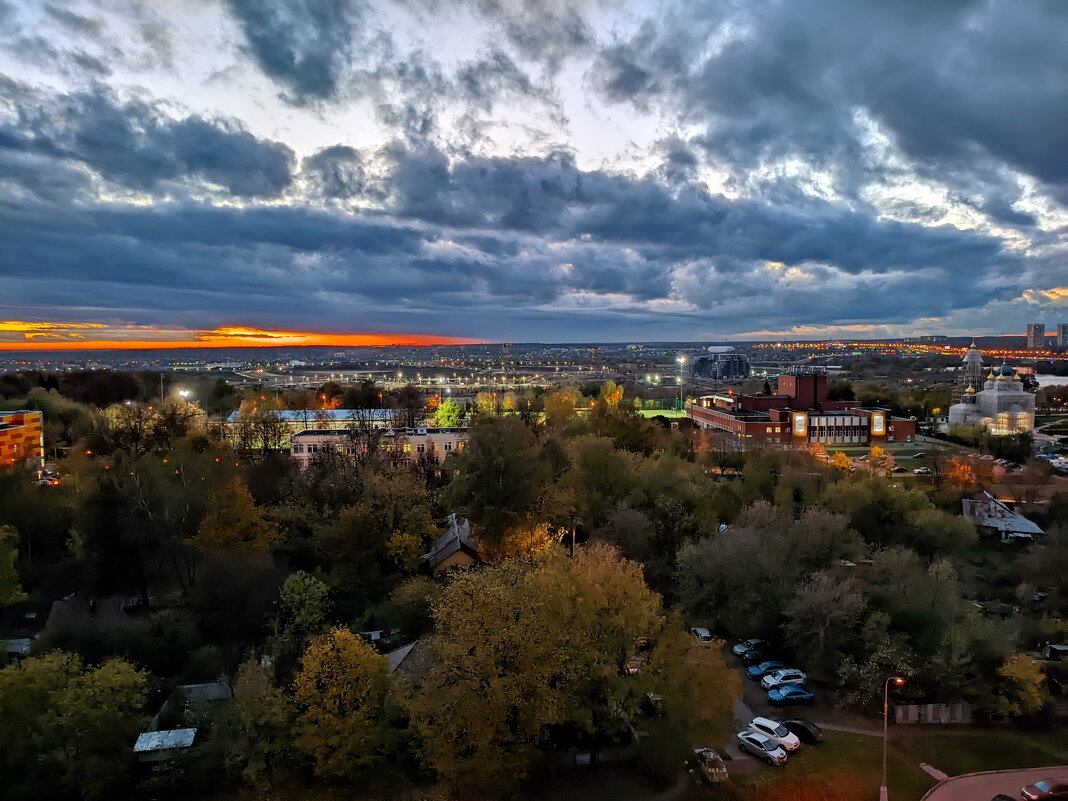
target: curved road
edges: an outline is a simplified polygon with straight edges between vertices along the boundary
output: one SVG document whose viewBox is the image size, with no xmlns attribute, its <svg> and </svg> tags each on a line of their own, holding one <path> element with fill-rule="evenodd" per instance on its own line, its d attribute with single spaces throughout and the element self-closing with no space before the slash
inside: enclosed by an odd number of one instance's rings
<svg viewBox="0 0 1068 801">
<path fill-rule="evenodd" d="M 1021 799 L 1020 790 L 1026 785 L 1040 779 L 1055 776 L 1068 776 L 1068 766 L 1054 767 L 972 774 L 947 779 L 934 787 L 925 795 L 923 801 L 988 801 L 1000 793 L 1015 799 Z"/>
</svg>

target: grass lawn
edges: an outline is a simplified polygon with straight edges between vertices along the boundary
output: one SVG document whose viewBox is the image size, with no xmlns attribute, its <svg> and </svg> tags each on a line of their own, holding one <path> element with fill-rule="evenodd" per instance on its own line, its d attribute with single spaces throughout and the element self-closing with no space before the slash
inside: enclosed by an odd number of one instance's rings
<svg viewBox="0 0 1068 801">
<path fill-rule="evenodd" d="M 803 746 L 790 760 L 784 768 L 762 767 L 755 772 L 731 780 L 735 791 L 730 797 L 747 798 L 746 789 L 774 782 L 779 779 L 800 774 L 816 778 L 854 777 L 865 798 L 877 799 L 881 778 L 882 741 L 881 737 L 826 731 L 824 742 L 818 746 Z M 918 801 L 935 782 L 931 777 L 919 768 L 919 760 L 905 750 L 895 747 L 892 740 L 888 756 L 888 784 L 894 801 Z M 686 801 L 706 799 L 721 794 L 707 787 L 691 787 L 680 797 Z"/>
<path fill-rule="evenodd" d="M 899 737 L 901 748 L 914 755 L 914 761 L 925 762 L 951 775 L 978 771 L 1063 765 L 1068 765 L 1068 732 L 1062 731 L 1034 734 L 1010 728 L 993 728 L 987 729 L 951 727 L 929 730 L 919 727 L 906 733 L 899 727 L 892 733 Z"/>
<path fill-rule="evenodd" d="M 638 411 L 642 417 L 649 418 L 659 416 L 663 416 L 670 419 L 677 418 L 682 418 L 686 417 L 685 411 L 673 410 L 642 409 Z"/>
</svg>

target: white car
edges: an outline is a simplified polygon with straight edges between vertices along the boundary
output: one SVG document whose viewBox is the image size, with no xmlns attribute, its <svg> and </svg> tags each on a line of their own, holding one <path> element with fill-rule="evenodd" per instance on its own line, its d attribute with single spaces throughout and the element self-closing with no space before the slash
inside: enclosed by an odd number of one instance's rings
<svg viewBox="0 0 1068 801">
<path fill-rule="evenodd" d="M 748 723 L 749 729 L 762 734 L 788 752 L 796 751 L 800 746 L 800 741 L 796 734 L 792 733 L 780 722 L 764 717 L 757 717 Z"/>
<path fill-rule="evenodd" d="M 767 761 L 769 765 L 784 765 L 787 761 L 789 755 L 777 744 L 764 735 L 754 730 L 746 730 L 736 734 L 739 750 L 760 759 Z"/>
<path fill-rule="evenodd" d="M 925 467 L 914 468 L 913 473 L 917 475 L 928 475 L 932 473 L 929 467 Z"/>
<path fill-rule="evenodd" d="M 688 631 L 698 644 L 707 645 L 713 641 L 713 637 L 711 633 L 707 628 L 701 627 L 693 627 Z"/>
<path fill-rule="evenodd" d="M 802 683 L 806 681 L 807 677 L 803 671 L 793 668 L 784 668 L 773 671 L 765 676 L 761 679 L 761 685 L 765 690 L 769 690 L 785 684 Z"/>
</svg>

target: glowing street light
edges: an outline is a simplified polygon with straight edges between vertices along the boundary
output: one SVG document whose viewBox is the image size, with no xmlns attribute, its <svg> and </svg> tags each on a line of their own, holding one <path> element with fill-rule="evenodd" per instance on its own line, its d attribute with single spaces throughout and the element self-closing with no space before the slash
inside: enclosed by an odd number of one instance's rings
<svg viewBox="0 0 1068 801">
<path fill-rule="evenodd" d="M 186 399 L 189 397 L 190 393 L 189 389 L 182 389 L 177 393 L 181 398 Z"/>
<path fill-rule="evenodd" d="M 891 683 L 896 687 L 902 687 L 906 682 L 906 678 L 899 676 L 892 676 L 887 678 L 884 684 L 883 727 L 882 781 L 880 789 L 880 801 L 887 801 L 888 797 L 887 780 L 887 754 L 888 732 L 888 696 Z"/>
</svg>

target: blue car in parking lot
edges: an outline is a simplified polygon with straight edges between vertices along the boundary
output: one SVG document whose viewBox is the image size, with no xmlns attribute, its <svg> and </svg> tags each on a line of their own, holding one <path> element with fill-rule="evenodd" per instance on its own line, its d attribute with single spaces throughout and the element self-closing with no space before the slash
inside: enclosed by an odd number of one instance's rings
<svg viewBox="0 0 1068 801">
<path fill-rule="evenodd" d="M 815 694 L 803 684 L 787 684 L 768 690 L 767 699 L 770 704 L 776 706 L 799 705 L 810 705 L 814 703 Z"/>
<path fill-rule="evenodd" d="M 757 681 L 771 671 L 786 667 L 785 663 L 775 660 L 763 662 L 759 664 L 748 667 L 745 672 L 747 677 L 752 680 Z"/>
</svg>

